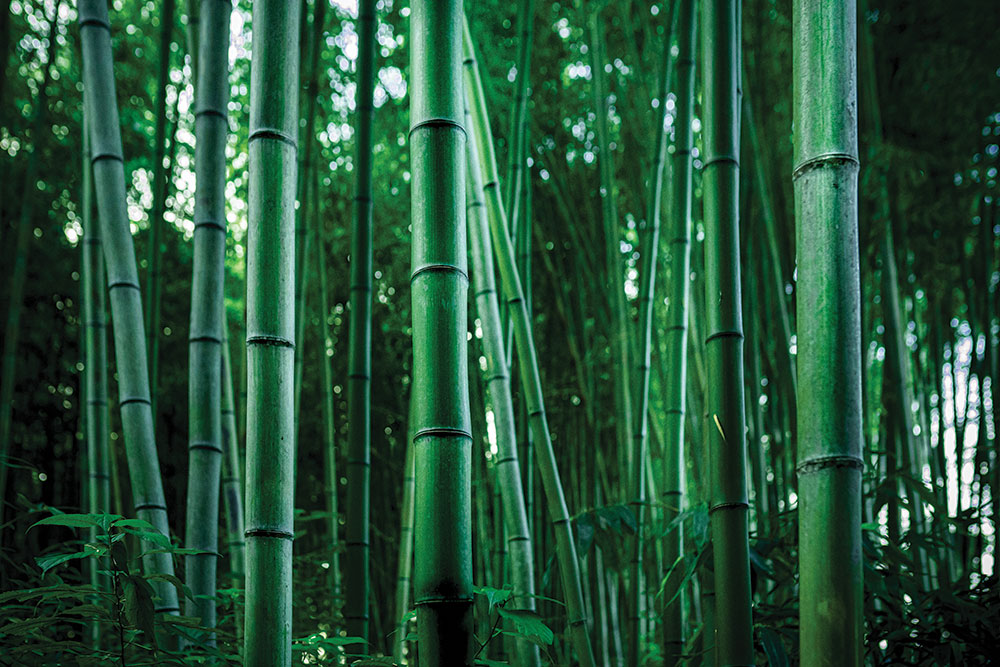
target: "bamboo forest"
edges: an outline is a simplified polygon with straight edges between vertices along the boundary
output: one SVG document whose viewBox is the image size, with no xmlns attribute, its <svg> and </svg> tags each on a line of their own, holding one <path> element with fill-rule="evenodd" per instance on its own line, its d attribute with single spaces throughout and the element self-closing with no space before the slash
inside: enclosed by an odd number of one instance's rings
<svg viewBox="0 0 1000 667">
<path fill-rule="evenodd" d="M 304 665 L 573 667 L 987 665 L 1000 660 L 999 510 L 1000 506 L 1000 272 L 1000 6 L 985 0 L 0 0 L 0 666 Z"/>
</svg>

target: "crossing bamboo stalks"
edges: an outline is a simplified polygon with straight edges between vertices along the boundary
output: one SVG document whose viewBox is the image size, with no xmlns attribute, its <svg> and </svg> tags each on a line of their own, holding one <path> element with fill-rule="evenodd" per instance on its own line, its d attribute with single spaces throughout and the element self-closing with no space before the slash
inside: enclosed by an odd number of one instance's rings
<svg viewBox="0 0 1000 667">
<path fill-rule="evenodd" d="M 467 153 L 467 221 L 471 251 L 472 281 L 477 313 L 482 324 L 484 353 L 487 363 L 486 372 L 488 389 L 492 406 L 498 451 L 493 463 L 502 502 L 502 513 L 514 590 L 513 609 L 534 611 L 534 557 L 527 516 L 517 448 L 517 441 L 509 375 L 504 347 L 504 333 L 500 317 L 488 220 L 483 197 L 482 175 L 479 170 L 480 162 L 475 142 L 469 141 Z M 520 636 L 517 641 L 518 665 L 540 665 L 539 646 Z M 466 127 L 472 127 L 471 115 L 466 113 Z"/>
<path fill-rule="evenodd" d="M 111 29 L 105 0 L 79 0 L 78 11 L 83 59 L 84 102 L 90 130 L 93 174 L 112 314 L 121 419 L 135 509 L 139 518 L 149 522 L 164 535 L 170 534 L 157 454 L 151 407 L 142 305 L 133 244 L 127 212 L 122 146 L 112 61 Z M 175 586 L 166 582 L 155 582 L 155 611 L 176 614 L 179 610 Z M 173 575 L 173 562 L 169 552 L 144 556 L 144 566 L 147 573 Z"/>
<path fill-rule="evenodd" d="M 706 398 L 709 463 L 711 529 L 714 559 L 716 636 L 715 649 L 717 665 L 754 665 L 748 535 L 748 498 L 746 470 L 742 324 L 739 253 L 739 11 L 739 0 L 705 0 L 702 5 L 702 28 L 704 111 L 704 162 L 703 177 L 704 199 L 707 329 L 705 343 L 709 391 Z"/>
<path fill-rule="evenodd" d="M 428 665 L 471 665 L 473 629 L 471 509 L 471 421 L 468 384 L 467 313 L 468 276 L 464 212 L 466 131 L 463 126 L 462 55 L 462 0 L 418 0 L 411 4 L 410 33 L 410 151 L 412 168 L 411 201 L 412 250 L 411 289 L 413 324 L 414 457 L 415 461 L 414 591 L 420 664 Z"/>
<path fill-rule="evenodd" d="M 284 0 L 257 0 L 253 7 L 254 41 L 251 68 L 250 102 L 247 291 L 247 363 L 248 367 L 246 521 L 246 627 L 243 652 L 248 665 L 286 665 L 291 663 L 292 603 L 292 556 L 294 476 L 294 385 L 295 307 L 294 245 L 299 73 L 299 4 Z"/>
<path fill-rule="evenodd" d="M 680 513 L 684 500 L 685 440 L 688 334 L 691 258 L 692 158 L 696 22 L 697 14 L 694 0 L 679 0 L 677 34 L 675 148 L 672 157 L 672 196 L 668 233 L 671 271 L 671 279 L 668 285 L 668 319 L 665 334 L 666 362 L 669 373 L 665 387 L 665 436 L 662 492 L 664 509 L 664 524 L 669 525 Z M 662 597 L 665 604 L 661 611 L 666 665 L 676 664 L 684 650 L 684 603 L 678 594 L 683 570 L 675 566 L 683 554 L 683 530 L 678 526 L 664 536 L 664 566 L 671 569 Z"/>
<path fill-rule="evenodd" d="M 153 417 L 155 430 L 157 407 L 157 396 L 159 372 L 159 357 L 161 282 L 160 269 L 163 250 L 161 237 L 163 233 L 168 171 L 164 167 L 164 156 L 167 142 L 166 87 L 169 79 L 170 47 L 174 22 L 175 0 L 164 0 L 160 13 L 160 44 L 154 132 L 153 205 L 149 220 L 149 234 L 147 252 L 147 278 L 145 308 L 145 319 Z M 198 30 L 198 24 L 196 20 L 191 29 Z M 192 63 L 196 59 L 192 51 Z M 192 46 L 197 49 L 197 40 Z"/>
<path fill-rule="evenodd" d="M 483 193 L 485 199 L 491 234 L 505 298 L 509 306 L 514 328 L 514 339 L 519 361 L 518 366 L 534 437 L 538 468 L 546 494 L 550 519 L 556 538 L 557 555 L 567 610 L 569 629 L 579 662 L 585 667 L 594 667 L 595 663 L 588 634 L 588 619 L 584 610 L 579 565 L 569 516 L 546 418 L 540 376 L 531 328 L 500 193 L 500 186 L 485 100 L 468 24 L 464 27 L 465 41 L 465 86 L 472 115 L 474 139 L 480 158 L 480 174 L 484 176 Z"/>
<path fill-rule="evenodd" d="M 863 614 L 861 516 L 862 443 L 860 277 L 858 246 L 858 172 L 856 3 L 846 0 L 797 0 L 793 4 L 793 40 L 795 155 L 794 173 L 797 263 L 797 362 L 802 381 L 797 397 L 798 417 L 800 652 L 803 666 L 862 665 L 863 648 Z"/>
<path fill-rule="evenodd" d="M 186 580 L 194 595 L 186 604 L 186 615 L 200 617 L 203 627 L 214 627 L 216 620 L 215 602 L 220 484 L 223 453 L 221 413 L 224 268 L 226 237 L 225 189 L 227 164 L 225 154 L 228 131 L 227 107 L 229 98 L 228 52 L 231 5 L 228 1 L 202 0 L 199 81 L 196 89 L 195 162 L 197 188 L 195 201 L 189 345 L 189 460 L 186 535 L 187 547 L 205 552 L 186 556 Z"/>
<path fill-rule="evenodd" d="M 356 139 L 353 224 L 351 233 L 349 343 L 347 395 L 348 411 L 348 444 L 347 475 L 348 481 L 345 568 L 346 597 L 345 614 L 349 634 L 367 639 L 370 589 L 369 505 L 371 453 L 371 317 L 373 261 L 372 196 L 373 132 L 376 39 L 376 0 L 361 0 L 359 7 L 359 51 L 357 77 L 357 110 L 355 122 Z"/>
</svg>

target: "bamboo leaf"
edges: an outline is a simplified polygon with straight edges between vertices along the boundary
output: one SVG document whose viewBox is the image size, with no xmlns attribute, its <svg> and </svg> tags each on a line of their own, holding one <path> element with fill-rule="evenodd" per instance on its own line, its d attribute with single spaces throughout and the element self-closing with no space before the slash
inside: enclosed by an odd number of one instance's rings
<svg viewBox="0 0 1000 667">
<path fill-rule="evenodd" d="M 96 552 L 89 550 L 85 550 L 74 553 L 68 553 L 36 557 L 36 563 L 42 570 L 43 575 L 54 567 L 63 563 L 73 560 L 86 558 L 96 554 Z"/>
<path fill-rule="evenodd" d="M 539 645 L 550 645 L 554 640 L 554 633 L 545 624 L 536 612 L 528 610 L 509 610 L 499 605 L 496 610 L 500 616 L 511 621 L 516 635 L 522 636 Z"/>
</svg>

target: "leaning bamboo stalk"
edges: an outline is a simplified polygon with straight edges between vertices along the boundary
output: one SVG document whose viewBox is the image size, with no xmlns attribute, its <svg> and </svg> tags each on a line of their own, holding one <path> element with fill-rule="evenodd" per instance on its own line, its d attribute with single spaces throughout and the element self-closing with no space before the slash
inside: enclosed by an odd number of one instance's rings
<svg viewBox="0 0 1000 667">
<path fill-rule="evenodd" d="M 858 172 L 856 4 L 849 0 L 798 0 L 793 3 L 793 40 L 795 155 L 794 183 L 796 216 L 798 344 L 797 364 L 803 380 L 797 397 L 798 417 L 800 653 L 803 666 L 861 665 L 863 653 L 863 588 L 861 522 L 862 434 L 860 304 L 860 273 L 858 249 Z"/>
<path fill-rule="evenodd" d="M 488 221 L 483 196 L 482 176 L 479 170 L 480 161 L 475 142 L 469 141 L 467 149 L 467 221 L 471 251 L 472 279 L 477 313 L 482 324 L 487 383 L 493 412 L 498 451 L 494 463 L 496 481 L 501 495 L 503 522 L 514 592 L 513 609 L 534 611 L 534 559 L 518 456 L 513 402 L 511 397 L 510 376 L 507 368 L 503 328 L 501 323 Z M 517 664 L 527 666 L 541 664 L 537 645 L 520 636 L 516 643 L 519 659 Z M 466 110 L 466 127 L 472 127 L 471 114 Z"/>
<path fill-rule="evenodd" d="M 245 662 L 249 665 L 287 665 L 291 663 L 292 603 L 292 559 L 294 476 L 294 409 L 293 400 L 295 332 L 294 313 L 295 303 L 294 246 L 299 63 L 298 44 L 299 4 L 284 0 L 257 0 L 253 7 L 254 45 L 252 56 L 250 100 L 247 292 L 247 365 L 248 369 L 246 497 L 246 599 Z"/>
<path fill-rule="evenodd" d="M 709 386 L 706 402 L 708 424 L 711 533 L 713 542 L 716 612 L 715 654 L 720 665 L 754 665 L 749 558 L 743 366 L 743 345 L 739 250 L 739 0 L 704 0 L 702 28 L 704 99 L 704 167 L 703 172 L 705 239 L 705 274 L 707 325 L 705 344 Z"/>
<path fill-rule="evenodd" d="M 523 391 L 528 404 L 528 414 L 534 434 L 538 469 L 546 494 L 550 518 L 557 542 L 557 554 L 567 609 L 569 628 L 579 661 L 585 667 L 594 667 L 595 663 L 588 634 L 588 620 L 584 609 L 578 559 L 569 516 L 546 418 L 538 364 L 531 328 L 500 193 L 500 186 L 484 95 L 467 22 L 465 28 L 465 84 L 473 122 L 473 133 L 479 153 L 481 175 L 485 175 L 483 193 L 485 197 L 491 234 L 505 298 L 510 308 Z"/>
<path fill-rule="evenodd" d="M 119 386 L 119 405 L 135 509 L 139 518 L 149 522 L 164 535 L 169 535 L 169 526 L 159 467 L 152 416 L 142 306 L 133 245 L 127 213 L 122 147 L 111 50 L 111 29 L 105 0 L 79 0 L 78 12 L 82 46 L 85 101 L 91 137 L 92 164 L 111 305 Z M 176 588 L 168 582 L 155 582 L 156 612 L 179 613 Z M 173 575 L 173 562 L 169 552 L 144 556 L 145 572 Z"/>
<path fill-rule="evenodd" d="M 468 272 L 464 212 L 466 131 L 464 127 L 461 42 L 462 0 L 419 0 L 411 3 L 410 34 L 410 122 L 412 254 L 411 287 L 413 326 L 414 455 L 416 471 L 414 545 L 414 590 L 420 663 L 426 665 L 466 665 L 472 662 L 473 623 L 471 469 L 472 440 L 468 382 L 467 317 Z"/>
<path fill-rule="evenodd" d="M 216 589 L 219 497 L 223 453 L 221 413 L 225 254 L 227 228 L 225 191 L 227 164 L 225 153 L 228 131 L 227 107 L 229 98 L 228 51 L 231 5 L 228 1 L 202 0 L 199 79 L 196 91 L 195 162 L 197 189 L 195 200 L 189 346 L 189 452 L 186 545 L 201 552 L 186 556 L 186 582 L 195 596 L 186 605 L 186 615 L 199 617 L 203 626 L 213 628 L 216 622 L 215 593 Z"/>
<path fill-rule="evenodd" d="M 373 190 L 372 186 L 375 65 L 377 20 L 375 0 L 362 0 L 359 4 L 359 49 L 357 77 L 357 111 L 355 121 L 356 143 L 354 170 L 353 224 L 351 229 L 349 347 L 347 393 L 348 415 L 347 472 L 347 513 L 345 567 L 345 616 L 349 635 L 369 638 L 368 620 L 371 590 L 369 531 L 371 459 L 371 371 L 373 242 Z"/>
</svg>

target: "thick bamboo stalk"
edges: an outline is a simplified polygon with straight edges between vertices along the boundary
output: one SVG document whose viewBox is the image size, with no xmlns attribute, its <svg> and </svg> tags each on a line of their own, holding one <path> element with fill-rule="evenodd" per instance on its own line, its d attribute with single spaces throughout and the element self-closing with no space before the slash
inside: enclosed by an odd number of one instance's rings
<svg viewBox="0 0 1000 667">
<path fill-rule="evenodd" d="M 375 0 L 362 0 L 359 4 L 359 49 L 357 77 L 357 110 L 355 122 L 356 139 L 353 223 L 351 231 L 349 345 L 347 393 L 348 414 L 347 513 L 345 567 L 345 617 L 349 634 L 367 639 L 370 590 L 369 506 L 371 453 L 371 319 L 373 263 L 372 188 L 374 93 L 377 19 Z"/>
<path fill-rule="evenodd" d="M 860 273 L 858 247 L 858 157 L 856 4 L 848 0 L 797 0 L 793 4 L 793 40 L 795 155 L 794 173 L 797 263 L 798 367 L 802 380 L 797 398 L 798 416 L 800 655 L 803 666 L 861 665 L 863 652 L 863 599 L 861 521 L 862 435 L 860 303 Z"/>
<path fill-rule="evenodd" d="M 685 433 L 689 305 L 690 301 L 692 180 L 692 166 L 696 25 L 697 13 L 694 0 L 679 0 L 677 34 L 676 89 L 675 148 L 672 157 L 673 198 L 671 202 L 669 230 L 671 277 L 668 287 L 668 319 L 664 333 L 666 348 L 667 383 L 664 388 L 665 434 L 662 494 L 664 509 L 664 524 L 669 525 L 678 516 L 684 505 Z M 677 593 L 683 574 L 683 568 L 675 567 L 664 587 L 662 615 L 665 664 L 675 665 L 683 652 L 685 640 L 683 599 Z M 670 569 L 683 554 L 683 530 L 679 527 L 664 536 L 664 566 Z"/>
<path fill-rule="evenodd" d="M 463 125 L 462 57 L 461 42 L 462 0 L 417 0 L 411 4 L 410 33 L 410 149 L 413 179 L 411 187 L 412 253 L 411 285 L 413 324 L 414 457 L 416 470 L 414 552 L 414 590 L 420 663 L 426 665 L 472 665 L 473 615 L 471 513 L 471 431 L 468 382 L 467 323 L 468 276 L 464 212 L 466 131 Z"/>
<path fill-rule="evenodd" d="M 498 452 L 493 462 L 502 501 L 502 511 L 514 593 L 512 609 L 535 611 L 534 588 L 534 558 L 518 455 L 514 413 L 496 285 L 488 219 L 483 198 L 482 177 L 479 167 L 480 161 L 475 142 L 469 141 L 467 155 L 467 214 L 476 309 L 483 329 L 483 351 L 487 362 L 486 377 L 493 412 Z M 540 665 L 538 646 L 522 637 L 516 642 L 520 666 Z M 471 115 L 467 113 L 466 127 L 472 127 Z"/>
<path fill-rule="evenodd" d="M 558 559 L 568 617 L 569 630 L 581 665 L 591 667 L 595 665 L 588 633 L 588 620 L 584 609 L 578 559 L 569 516 L 546 418 L 538 363 L 529 319 L 500 193 L 500 186 L 485 99 L 467 23 L 465 29 L 465 85 L 472 117 L 474 137 L 479 153 L 481 175 L 485 175 L 483 187 L 491 234 L 505 298 L 510 308 L 523 392 L 528 404 L 528 414 L 534 434 L 538 469 L 546 494 L 550 519 L 556 538 Z"/>
<path fill-rule="evenodd" d="M 195 131 L 196 140 L 195 161 L 197 188 L 195 201 L 189 345 L 189 405 L 188 490 L 186 524 L 186 545 L 203 553 L 186 556 L 186 582 L 195 596 L 186 603 L 186 615 L 200 617 L 203 627 L 214 627 L 216 620 L 215 598 L 217 565 L 219 495 L 223 453 L 221 413 L 223 316 L 226 232 L 226 207 L 225 194 L 227 163 L 225 153 L 228 131 L 227 105 L 229 100 L 228 53 L 231 5 L 228 1 L 201 0 L 200 69 L 196 92 Z"/>
<path fill-rule="evenodd" d="M 127 213 L 122 147 L 111 50 L 111 29 L 105 0 L 79 0 L 78 12 L 82 46 L 85 101 L 91 136 L 92 164 L 112 312 L 121 419 L 135 508 L 138 517 L 152 524 L 164 535 L 169 535 L 169 526 L 158 461 L 152 415 L 141 299 L 132 238 Z M 156 612 L 179 613 L 176 589 L 168 582 L 155 582 Z M 173 575 L 173 562 L 169 552 L 144 556 L 145 572 Z"/>
<path fill-rule="evenodd" d="M 34 207 L 38 200 L 38 196 L 24 196 L 15 235 L 14 263 L 9 285 L 8 309 L 4 332 L 4 340 L 0 373 L 0 527 L 3 523 L 12 433 L 12 416 L 21 325 L 28 264 L 31 249 Z M 31 135 L 33 142 L 26 159 L 24 193 L 35 193 L 35 184 L 38 180 L 40 139 L 45 132 L 48 109 L 48 87 L 52 79 L 53 67 L 58 43 L 57 38 L 60 1 L 50 18 L 46 60 L 43 69 L 43 80 L 34 101 L 34 116 Z M 2 544 L 2 529 L 0 529 L 0 544 Z"/>
<path fill-rule="evenodd" d="M 294 412 L 293 400 L 295 332 L 294 311 L 294 244 L 299 75 L 299 4 L 282 0 L 257 0 L 253 6 L 254 44 L 252 58 L 249 145 L 249 213 L 247 275 L 247 364 L 248 368 L 246 522 L 246 603 L 245 662 L 249 665 L 287 665 L 291 663 L 292 613 L 292 556 L 294 480 Z"/>
<path fill-rule="evenodd" d="M 707 332 L 705 342 L 708 378 L 707 410 L 708 424 L 711 532 L 713 543 L 716 608 L 715 648 L 717 665 L 754 665 L 748 535 L 748 499 L 746 473 L 742 322 L 740 286 L 739 231 L 739 0 L 704 0 L 702 26 L 704 118 L 704 161 L 703 180 L 704 198 Z"/>
<path fill-rule="evenodd" d="M 648 184 L 646 226 L 640 257 L 642 262 L 641 285 L 639 300 L 638 349 L 633 404 L 636 408 L 633 414 L 633 466 L 631 472 L 631 495 L 637 528 L 630 573 L 631 589 L 629 593 L 628 608 L 631 631 L 629 651 L 632 664 L 642 664 L 643 626 L 646 594 L 643 567 L 646 509 L 646 479 L 647 472 L 650 377 L 652 354 L 652 331 L 654 316 L 654 303 L 658 265 L 664 173 L 667 151 L 668 94 L 671 65 L 673 2 L 668 15 L 668 28 L 664 36 L 657 96 L 659 113 L 655 114 L 655 126 L 654 157 Z"/>
<path fill-rule="evenodd" d="M 160 43 L 154 130 L 153 205 L 149 220 L 149 235 L 147 247 L 147 280 L 145 298 L 145 320 L 153 418 L 156 425 L 159 357 L 161 281 L 160 268 L 163 250 L 161 237 L 163 232 L 165 204 L 168 187 L 167 181 L 168 173 L 164 166 L 164 157 L 167 138 L 166 87 L 169 79 L 170 49 L 174 20 L 175 0 L 164 0 L 160 13 Z M 197 47 L 197 41 L 192 46 Z"/>
</svg>

